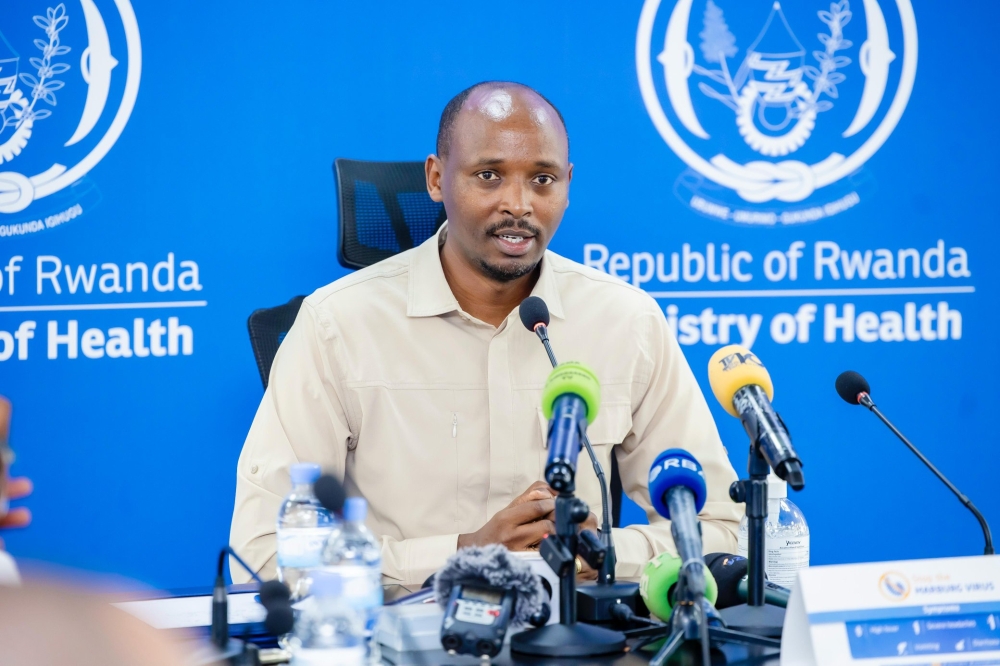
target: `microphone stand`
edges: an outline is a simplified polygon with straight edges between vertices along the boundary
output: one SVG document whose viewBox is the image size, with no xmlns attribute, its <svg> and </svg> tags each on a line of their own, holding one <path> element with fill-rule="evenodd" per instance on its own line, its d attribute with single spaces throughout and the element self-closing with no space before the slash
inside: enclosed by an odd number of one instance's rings
<svg viewBox="0 0 1000 666">
<path fill-rule="evenodd" d="M 667 637 L 662 647 L 649 662 L 651 666 L 663 666 L 686 643 L 699 643 L 702 655 L 702 664 L 711 665 L 710 648 L 712 644 L 726 643 L 779 649 L 781 644 L 779 640 L 734 630 L 727 627 L 719 613 L 688 580 L 690 567 L 686 564 L 679 573 L 675 596 L 675 603 L 669 622 L 664 626 L 639 629 L 627 632 L 628 638 L 659 639 L 662 635 Z M 697 566 L 705 566 L 700 562 L 692 562 Z"/>
<path fill-rule="evenodd" d="M 770 468 L 760 449 L 759 438 L 752 438 L 748 466 L 749 479 L 734 482 L 730 488 L 730 496 L 734 502 L 745 502 L 748 525 L 748 590 L 747 603 L 720 610 L 720 614 L 725 623 L 741 631 L 772 637 L 781 637 L 786 609 L 765 603 L 766 522 L 768 507 L 767 493 Z"/>
<path fill-rule="evenodd" d="M 626 644 L 625 635 L 618 631 L 577 622 L 576 561 L 578 553 L 590 562 L 600 565 L 596 560 L 606 555 L 602 545 L 581 537 L 577 526 L 586 520 L 590 512 L 586 503 L 574 496 L 575 484 L 572 478 L 568 485 L 561 490 L 555 501 L 556 533 L 543 539 L 540 546 L 540 554 L 560 579 L 560 623 L 531 629 L 515 634 L 511 638 L 511 651 L 528 655 L 550 657 L 583 657 L 624 652 Z"/>
<path fill-rule="evenodd" d="M 985 518 L 969 499 L 940 472 L 878 409 L 868 393 L 863 392 L 858 395 L 858 404 L 867 408 L 873 413 L 903 442 L 960 501 L 975 517 L 979 523 L 983 532 L 985 542 L 984 555 L 994 555 L 994 550 L 990 528 Z"/>
<path fill-rule="evenodd" d="M 219 652 L 207 656 L 207 663 L 219 663 L 222 659 L 233 666 L 260 666 L 259 648 L 251 642 L 230 637 L 230 628 L 228 620 L 228 595 L 224 575 L 225 556 L 230 555 L 249 572 L 259 585 L 263 582 L 259 577 L 230 546 L 225 546 L 219 553 L 217 564 L 217 574 L 213 588 L 211 617 L 210 642 Z M 196 657 L 194 662 L 201 663 Z"/>
<path fill-rule="evenodd" d="M 529 655 L 551 657 L 581 657 L 619 653 L 625 650 L 626 642 L 625 635 L 620 632 L 597 626 L 577 623 L 576 574 L 575 561 L 581 546 L 577 526 L 589 516 L 589 507 L 581 500 L 575 497 L 572 488 L 560 493 L 556 499 L 556 533 L 542 540 L 540 548 L 541 555 L 560 579 L 560 623 L 532 629 L 515 634 L 511 639 L 511 651 Z"/>
<path fill-rule="evenodd" d="M 621 603 L 634 611 L 637 611 L 638 583 L 617 583 L 615 570 L 617 561 L 612 532 L 612 524 L 605 472 L 593 449 L 585 431 L 581 435 L 581 440 L 587 452 L 600 485 L 602 504 L 602 523 L 599 534 L 600 540 L 605 549 L 606 553 L 603 565 L 599 568 L 597 583 L 584 585 L 577 589 L 577 612 L 581 621 L 593 623 L 611 623 L 614 619 L 610 610 Z M 546 325 L 540 324 L 533 329 L 542 342 L 553 369 L 558 363 L 550 343 Z"/>
</svg>

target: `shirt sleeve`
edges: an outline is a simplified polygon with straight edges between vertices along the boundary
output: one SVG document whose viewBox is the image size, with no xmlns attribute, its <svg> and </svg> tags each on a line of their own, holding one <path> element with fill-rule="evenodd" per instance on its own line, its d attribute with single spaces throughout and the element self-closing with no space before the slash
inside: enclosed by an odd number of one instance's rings
<svg viewBox="0 0 1000 666">
<path fill-rule="evenodd" d="M 318 310 L 307 299 L 302 305 L 295 322 L 283 341 L 273 363 L 268 385 L 244 444 L 237 466 L 236 498 L 231 527 L 230 545 L 264 579 L 276 576 L 276 520 L 284 497 L 290 489 L 289 466 L 299 462 L 314 462 L 344 482 L 348 452 L 355 446 L 360 428 L 360 411 L 352 402 L 352 397 L 342 384 L 343 369 L 337 366 L 335 349 L 339 343 L 336 325 L 328 314 Z M 386 582 L 406 584 L 421 583 L 456 551 L 458 534 L 399 540 L 381 536 L 383 576 Z M 251 577 L 238 563 L 231 561 L 231 572 L 234 583 L 249 582 Z"/>
<path fill-rule="evenodd" d="M 652 508 L 648 486 L 648 475 L 651 464 L 659 453 L 670 448 L 682 448 L 692 453 L 703 467 L 708 490 L 708 498 L 699 516 L 702 526 L 704 552 L 735 552 L 737 545 L 736 535 L 744 505 L 733 503 L 728 494 L 729 486 L 737 479 L 703 394 L 678 344 L 658 306 L 654 304 L 636 320 L 636 337 L 642 346 L 645 368 L 640 365 L 633 388 L 633 427 L 621 445 L 615 448 L 624 492 L 644 510 L 650 525 L 636 525 L 614 530 L 618 575 L 636 580 L 641 574 L 643 566 L 654 556 L 664 551 L 677 552 L 670 531 L 670 523 Z"/>
</svg>

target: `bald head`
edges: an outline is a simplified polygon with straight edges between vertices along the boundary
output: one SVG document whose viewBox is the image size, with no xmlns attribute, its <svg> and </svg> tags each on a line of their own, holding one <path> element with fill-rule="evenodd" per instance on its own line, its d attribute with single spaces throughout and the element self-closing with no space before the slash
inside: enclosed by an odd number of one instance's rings
<svg viewBox="0 0 1000 666">
<path fill-rule="evenodd" d="M 557 127 L 566 138 L 568 159 L 568 134 L 562 114 L 550 101 L 537 91 L 521 83 L 502 81 L 488 81 L 476 84 L 462 91 L 450 100 L 443 111 L 440 120 L 436 148 L 438 156 L 445 157 L 449 154 L 459 116 L 464 112 L 479 115 L 484 119 L 496 122 L 505 120 L 522 107 L 529 113 L 533 121 L 541 127 L 547 124 Z"/>
<path fill-rule="evenodd" d="M 539 263 L 568 206 L 569 186 L 572 176 L 565 125 L 557 109 L 541 95 L 525 85 L 503 82 L 484 82 L 462 92 L 448 104 L 441 118 L 437 154 L 428 156 L 425 165 L 428 192 L 433 200 L 443 202 L 448 221 L 447 235 L 442 253 L 442 263 L 453 292 L 471 284 L 489 284 L 485 291 L 495 295 L 496 290 L 524 297 L 537 278 Z M 480 294 L 488 300 L 494 296 Z"/>
</svg>

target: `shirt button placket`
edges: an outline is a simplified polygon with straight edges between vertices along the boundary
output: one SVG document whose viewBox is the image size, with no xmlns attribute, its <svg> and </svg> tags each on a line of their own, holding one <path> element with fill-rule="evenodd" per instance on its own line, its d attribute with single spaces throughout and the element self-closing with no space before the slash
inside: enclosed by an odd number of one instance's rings
<svg viewBox="0 0 1000 666">
<path fill-rule="evenodd" d="M 512 485 L 515 474 L 515 456 L 512 407 L 513 401 L 511 378 L 509 340 L 511 327 L 508 319 L 500 327 L 490 342 L 488 357 L 488 371 L 490 434 L 490 490 L 487 505 L 487 514 L 492 516 L 505 507 L 514 498 Z"/>
</svg>

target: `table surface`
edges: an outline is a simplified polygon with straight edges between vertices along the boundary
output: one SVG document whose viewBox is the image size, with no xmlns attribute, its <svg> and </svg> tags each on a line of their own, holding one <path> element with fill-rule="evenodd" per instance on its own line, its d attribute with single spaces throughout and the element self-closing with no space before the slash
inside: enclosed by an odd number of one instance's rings
<svg viewBox="0 0 1000 666">
<path fill-rule="evenodd" d="M 553 666 L 571 664 L 582 666 L 622 666 L 645 665 L 656 653 L 648 651 L 603 657 L 574 658 L 570 657 L 550 658 L 534 657 L 510 653 L 509 646 L 505 646 L 503 652 L 489 663 L 499 666 Z M 765 665 L 777 666 L 779 662 L 779 652 L 773 649 L 748 647 L 733 645 L 724 645 L 712 650 L 712 666 L 728 665 L 735 666 Z M 399 666 L 473 666 L 484 663 L 480 660 L 468 657 L 450 657 L 443 651 L 403 653 L 394 661 L 385 658 L 384 663 Z M 681 649 L 668 663 L 672 666 L 701 666 L 700 646 L 694 645 Z M 394 600 L 418 590 L 420 588 L 390 585 L 384 587 L 386 601 Z"/>
<path fill-rule="evenodd" d="M 564 666 L 568 664 L 576 666 L 637 666 L 647 664 L 656 652 L 646 650 L 602 657 L 560 657 L 554 658 L 536 657 L 510 653 L 509 646 L 505 646 L 501 654 L 490 662 L 484 662 L 478 658 L 449 656 L 442 650 L 432 650 L 383 655 L 383 663 L 398 666 L 480 666 L 486 663 L 502 666 Z M 779 666 L 779 653 L 776 649 L 731 645 L 723 645 L 712 649 L 711 666 L 756 666 L 760 665 Z M 672 666 L 702 666 L 700 647 L 697 643 L 683 647 L 668 663 Z M 397 585 L 385 587 L 386 601 L 405 596 L 414 590 Z M 254 590 L 253 586 L 235 586 L 230 592 L 246 592 Z M 274 651 L 268 657 L 280 659 L 288 655 L 282 651 Z M 232 635 L 239 636 L 241 631 L 234 625 Z M 156 596 L 173 597 L 176 593 Z M 198 643 L 205 643 L 204 638 L 199 638 Z M 283 662 L 267 660 L 271 663 Z"/>
<path fill-rule="evenodd" d="M 499 666 L 565 666 L 569 664 L 580 666 L 638 666 L 647 664 L 655 653 L 651 652 L 630 653 L 606 657 L 573 658 L 569 657 L 545 658 L 511 654 L 506 646 L 502 653 L 489 663 Z M 712 666 L 756 666 L 761 665 L 776 666 L 780 663 L 777 650 L 762 648 L 750 648 L 726 645 L 712 651 Z M 465 657 L 450 657 L 441 650 L 402 654 L 396 662 L 385 658 L 382 663 L 398 666 L 468 666 L 482 664 L 482 660 Z M 700 646 L 683 647 L 668 663 L 672 666 L 701 666 Z"/>
</svg>

